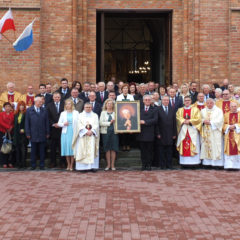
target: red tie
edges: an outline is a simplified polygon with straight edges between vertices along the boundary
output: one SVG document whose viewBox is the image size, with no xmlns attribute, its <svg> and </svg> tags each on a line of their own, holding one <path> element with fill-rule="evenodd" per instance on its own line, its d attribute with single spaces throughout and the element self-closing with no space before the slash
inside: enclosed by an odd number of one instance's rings
<svg viewBox="0 0 240 240">
<path fill-rule="evenodd" d="M 173 109 L 175 106 L 174 99 L 170 99 L 172 100 L 171 104 Z"/>
<path fill-rule="evenodd" d="M 101 91 L 101 100 L 103 103 L 103 93 Z"/>
<path fill-rule="evenodd" d="M 145 112 L 149 111 L 148 110 L 147 106 L 145 109 Z"/>
</svg>

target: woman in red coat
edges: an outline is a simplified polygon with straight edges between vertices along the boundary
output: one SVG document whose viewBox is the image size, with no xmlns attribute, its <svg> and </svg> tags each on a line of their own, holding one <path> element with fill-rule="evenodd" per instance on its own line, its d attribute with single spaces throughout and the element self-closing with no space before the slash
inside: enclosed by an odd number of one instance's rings
<svg viewBox="0 0 240 240">
<path fill-rule="evenodd" d="M 9 133 L 12 131 L 14 123 L 14 116 L 13 109 L 10 103 L 9 102 L 5 102 L 3 106 L 5 110 L 5 112 L 1 112 L 0 115 L 0 148 L 1 148 L 3 141 L 3 137 L 7 131 L 8 134 Z M 9 157 L 10 154 L 3 154 L 2 151 L 0 156 L 1 158 L 1 162 L 3 163 L 3 167 L 5 168 L 9 167 L 12 168 L 13 166 Z"/>
</svg>

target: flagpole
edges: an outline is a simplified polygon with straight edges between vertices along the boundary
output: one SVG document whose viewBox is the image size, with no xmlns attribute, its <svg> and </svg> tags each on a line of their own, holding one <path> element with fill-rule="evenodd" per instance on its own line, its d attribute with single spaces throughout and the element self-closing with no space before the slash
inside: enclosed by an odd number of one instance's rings
<svg viewBox="0 0 240 240">
<path fill-rule="evenodd" d="M 1 35 L 5 38 L 12 44 L 14 43 L 8 39 L 2 32 Z"/>
</svg>

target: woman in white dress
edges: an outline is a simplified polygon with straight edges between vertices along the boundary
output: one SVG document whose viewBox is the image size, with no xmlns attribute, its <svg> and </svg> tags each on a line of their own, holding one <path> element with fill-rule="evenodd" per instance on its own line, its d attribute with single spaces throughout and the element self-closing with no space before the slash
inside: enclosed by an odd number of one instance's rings
<svg viewBox="0 0 240 240">
<path fill-rule="evenodd" d="M 75 110 L 73 101 L 71 99 L 67 99 L 65 102 L 64 110 L 61 114 L 58 122 L 58 126 L 62 128 L 61 139 L 61 156 L 65 156 L 67 161 L 67 169 L 65 170 L 72 171 L 73 171 L 74 157 L 72 146 L 73 134 L 73 130 L 76 126 L 78 120 L 79 112 Z"/>
</svg>

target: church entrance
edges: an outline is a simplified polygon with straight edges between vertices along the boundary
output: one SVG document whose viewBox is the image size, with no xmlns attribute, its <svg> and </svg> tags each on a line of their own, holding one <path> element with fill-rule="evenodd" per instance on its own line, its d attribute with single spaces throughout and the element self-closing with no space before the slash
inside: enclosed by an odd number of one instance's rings
<svg viewBox="0 0 240 240">
<path fill-rule="evenodd" d="M 106 10 L 102 11 L 97 11 L 97 82 L 110 80 L 111 76 L 115 76 L 117 81 L 130 82 L 139 82 L 137 83 L 152 81 L 163 85 L 171 84 L 172 80 L 172 62 L 171 58 L 172 54 L 171 35 L 171 26 L 172 12 L 166 11 L 120 10 L 118 11 L 110 10 Z"/>
</svg>

